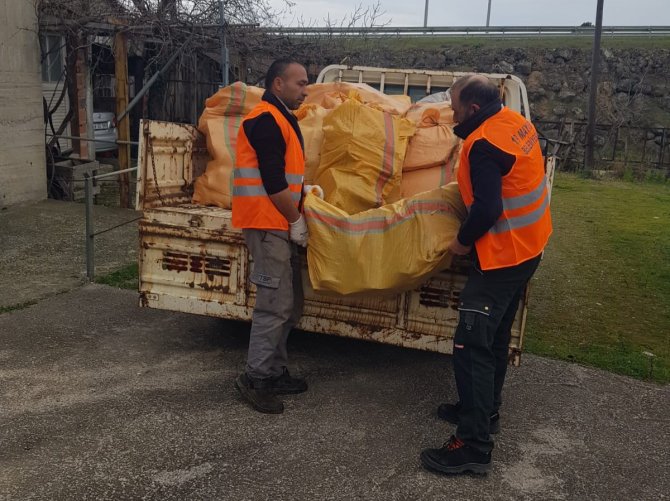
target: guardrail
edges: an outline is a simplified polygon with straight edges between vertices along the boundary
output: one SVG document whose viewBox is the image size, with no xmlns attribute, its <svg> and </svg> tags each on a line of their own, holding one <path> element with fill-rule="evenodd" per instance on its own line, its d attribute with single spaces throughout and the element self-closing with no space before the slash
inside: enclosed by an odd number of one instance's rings
<svg viewBox="0 0 670 501">
<path fill-rule="evenodd" d="M 396 36 L 489 36 L 517 37 L 538 36 L 577 36 L 592 37 L 595 32 L 595 26 L 486 26 L 407 26 L 403 27 L 383 26 L 381 27 L 301 27 L 261 28 L 261 30 L 269 34 L 303 36 L 334 35 Z M 670 26 L 603 26 L 603 36 L 670 36 Z"/>
</svg>

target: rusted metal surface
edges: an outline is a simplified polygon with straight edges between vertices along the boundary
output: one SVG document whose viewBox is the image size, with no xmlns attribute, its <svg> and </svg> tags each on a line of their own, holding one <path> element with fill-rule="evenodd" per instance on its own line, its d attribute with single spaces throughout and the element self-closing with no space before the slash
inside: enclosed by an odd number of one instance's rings
<svg viewBox="0 0 670 501">
<path fill-rule="evenodd" d="M 255 286 L 247 279 L 253 265 L 240 233 L 229 226 L 230 214 L 228 210 L 187 205 L 182 207 L 148 210 L 140 224 L 141 262 L 140 290 L 143 306 L 249 321 L 255 302 Z M 453 336 L 458 320 L 457 302 L 466 279 L 467 267 L 460 261 L 458 269 L 445 271 L 430 279 L 420 288 L 400 294 L 384 296 L 343 297 L 318 294 L 311 289 L 306 268 L 303 264 L 303 283 L 305 291 L 305 310 L 299 327 L 307 331 L 351 337 L 425 350 L 451 353 Z M 526 316 L 523 303 L 514 326 L 511 347 L 516 355 L 521 345 L 522 322 Z"/>
<path fill-rule="evenodd" d="M 192 125 L 156 121 L 142 120 L 139 150 L 140 154 L 138 176 L 138 186 L 136 204 L 138 210 L 179 205 L 189 203 L 192 197 L 194 180 L 204 171 L 208 156 L 204 136 Z"/>
</svg>

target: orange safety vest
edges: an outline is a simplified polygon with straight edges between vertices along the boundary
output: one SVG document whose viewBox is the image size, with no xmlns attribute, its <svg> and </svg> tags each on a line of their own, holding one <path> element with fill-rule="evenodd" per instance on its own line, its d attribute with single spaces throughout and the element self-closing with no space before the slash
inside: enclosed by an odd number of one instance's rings
<svg viewBox="0 0 670 501">
<path fill-rule="evenodd" d="M 280 129 L 286 145 L 285 160 L 285 174 L 293 200 L 298 208 L 301 200 L 305 166 L 304 154 L 298 136 L 290 123 L 278 108 L 266 101 L 261 101 L 244 119 L 238 133 L 236 149 L 236 163 L 234 170 L 232 208 L 232 223 L 235 228 L 246 228 L 287 231 L 289 227 L 288 222 L 275 206 L 266 192 L 262 182 L 257 155 L 255 149 L 251 145 L 243 127 L 244 121 L 252 119 L 264 113 L 271 113 Z"/>
<path fill-rule="evenodd" d="M 518 113 L 503 107 L 500 111 L 485 121 L 465 139 L 462 148 L 458 173 L 458 183 L 461 194 L 468 211 L 474 201 L 473 191 L 470 174 L 469 153 L 474 143 L 480 139 L 485 139 L 500 149 L 517 157 L 511 169 L 502 179 L 502 195 L 503 213 L 496 223 L 474 243 L 482 271 L 514 266 L 537 256 L 543 251 L 552 232 L 552 224 L 549 206 L 549 197 L 543 159 L 537 133 L 533 125 Z"/>
</svg>

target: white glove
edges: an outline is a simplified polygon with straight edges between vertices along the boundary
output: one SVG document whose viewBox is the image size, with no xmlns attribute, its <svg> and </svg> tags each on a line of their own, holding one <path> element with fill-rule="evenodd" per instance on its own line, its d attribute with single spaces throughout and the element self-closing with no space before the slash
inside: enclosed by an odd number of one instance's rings
<svg viewBox="0 0 670 501">
<path fill-rule="evenodd" d="M 324 192 L 320 185 L 304 185 L 303 189 L 303 193 L 305 196 L 309 193 L 311 193 L 323 200 L 324 198 Z"/>
<path fill-rule="evenodd" d="M 291 241 L 303 247 L 306 247 L 309 236 L 308 230 L 304 216 L 301 214 L 299 218 L 294 222 L 290 224 L 289 233 L 289 237 Z"/>
</svg>

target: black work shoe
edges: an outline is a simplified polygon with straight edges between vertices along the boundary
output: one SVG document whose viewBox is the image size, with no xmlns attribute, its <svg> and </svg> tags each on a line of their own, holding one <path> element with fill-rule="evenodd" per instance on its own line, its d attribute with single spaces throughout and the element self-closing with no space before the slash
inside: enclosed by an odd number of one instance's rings
<svg viewBox="0 0 670 501">
<path fill-rule="evenodd" d="M 285 366 L 281 375 L 271 380 L 272 384 L 271 388 L 274 393 L 278 395 L 285 394 L 298 394 L 307 391 L 308 385 L 304 379 L 292 377 L 289 373 L 288 369 Z"/>
<path fill-rule="evenodd" d="M 439 418 L 455 425 L 459 425 L 459 418 L 460 402 L 455 404 L 447 404 L 447 403 L 439 405 L 437 410 L 437 414 Z M 500 417 L 498 412 L 496 412 L 491 414 L 490 419 L 490 425 L 489 434 L 498 434 L 500 431 Z"/>
<path fill-rule="evenodd" d="M 491 453 L 483 453 L 467 445 L 453 435 L 448 442 L 444 444 L 442 448 L 436 449 L 426 449 L 421 452 L 420 458 L 424 467 L 431 470 L 443 473 L 452 474 L 456 474 L 468 472 L 483 474 L 491 470 L 492 463 L 491 458 Z"/>
<path fill-rule="evenodd" d="M 242 373 L 235 381 L 235 386 L 245 400 L 249 402 L 255 410 L 263 413 L 276 414 L 281 414 L 284 410 L 284 404 L 277 398 L 268 381 L 261 381 L 251 380 L 246 373 Z"/>
</svg>

